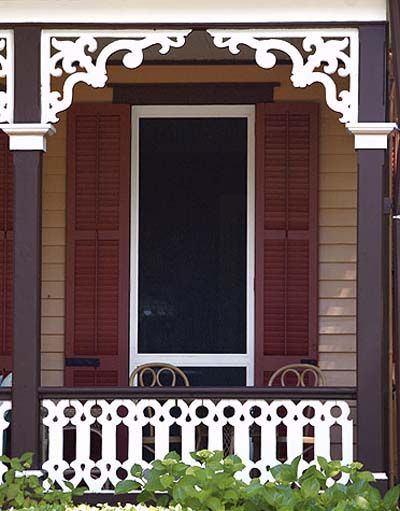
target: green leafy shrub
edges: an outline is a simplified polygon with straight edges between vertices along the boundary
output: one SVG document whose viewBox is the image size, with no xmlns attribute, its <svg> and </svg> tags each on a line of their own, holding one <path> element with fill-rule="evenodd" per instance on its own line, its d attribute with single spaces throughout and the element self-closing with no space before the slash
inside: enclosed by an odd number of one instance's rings
<svg viewBox="0 0 400 511">
<path fill-rule="evenodd" d="M 248 483 L 239 480 L 234 476 L 245 467 L 239 457 L 232 455 L 224 458 L 222 452 L 200 451 L 191 455 L 199 463 L 196 467 L 184 464 L 176 453 L 170 453 L 162 460 L 154 461 L 150 469 L 144 470 L 138 465 L 133 466 L 131 472 L 134 480 L 121 481 L 116 488 L 116 493 L 120 494 L 138 490 L 138 502 L 166 507 L 180 505 L 184 509 L 192 509 L 198 511 L 394 511 L 398 509 L 400 487 L 391 488 L 383 498 L 378 490 L 372 485 L 374 478 L 370 472 L 363 471 L 360 463 L 343 466 L 337 461 L 329 462 L 323 458 L 318 458 L 319 468 L 312 466 L 299 476 L 298 471 L 300 456 L 290 464 L 284 464 L 274 467 L 271 471 L 275 481 L 262 484 L 257 478 Z M 329 486 L 329 479 L 338 478 L 343 474 L 348 474 L 350 481 L 347 485 L 336 482 Z"/>
<path fill-rule="evenodd" d="M 0 509 L 13 509 L 32 508 L 38 511 L 62 511 L 68 506 L 73 506 L 73 496 L 84 494 L 84 489 L 80 488 L 76 489 L 69 483 L 65 482 L 71 492 L 64 492 L 55 488 L 51 481 L 49 490 L 44 490 L 40 479 L 35 475 L 30 475 L 20 474 L 25 471 L 29 470 L 32 465 L 32 453 L 26 453 L 20 458 L 10 458 L 6 456 L 0 456 L 0 462 L 2 462 L 9 468 L 4 476 L 4 483 L 0 484 Z"/>
<path fill-rule="evenodd" d="M 119 506 L 113 506 L 106 504 L 95 506 L 82 504 L 72 507 L 67 507 L 64 511 L 182 511 L 181 506 L 172 507 L 168 508 L 165 508 L 150 506 L 127 504 L 123 507 Z M 42 511 L 42 509 L 35 508 L 27 508 L 16 510 L 14 511 Z M 49 508 L 44 511 L 49 511 L 52 509 Z"/>
</svg>

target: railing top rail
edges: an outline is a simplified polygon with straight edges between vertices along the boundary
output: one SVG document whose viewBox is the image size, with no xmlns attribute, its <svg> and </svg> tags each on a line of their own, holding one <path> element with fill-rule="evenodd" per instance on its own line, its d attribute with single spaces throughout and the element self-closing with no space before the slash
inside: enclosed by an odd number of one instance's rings
<svg viewBox="0 0 400 511">
<path fill-rule="evenodd" d="M 131 399 L 169 399 L 173 398 L 194 399 L 289 399 L 298 400 L 302 399 L 321 400 L 356 400 L 358 390 L 354 387 L 315 387 L 311 388 L 303 387 L 204 387 L 161 387 L 156 388 L 142 387 L 102 387 L 80 388 L 56 387 L 39 387 L 39 394 L 42 399 L 120 399 L 124 398 Z"/>
<path fill-rule="evenodd" d="M 0 387 L 0 401 L 5 400 L 11 400 L 12 396 L 11 388 L 7 387 Z"/>
</svg>

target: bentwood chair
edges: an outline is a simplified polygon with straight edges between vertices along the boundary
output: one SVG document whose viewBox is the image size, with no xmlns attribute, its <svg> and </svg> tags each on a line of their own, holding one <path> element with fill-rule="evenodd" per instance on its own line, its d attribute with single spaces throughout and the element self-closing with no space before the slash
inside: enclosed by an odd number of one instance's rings
<svg viewBox="0 0 400 511">
<path fill-rule="evenodd" d="M 138 366 L 131 374 L 129 380 L 129 385 L 132 386 L 136 385 L 140 387 L 164 387 L 168 386 L 175 387 L 179 384 L 189 388 L 190 384 L 189 379 L 182 369 L 171 364 L 165 363 L 148 363 Z M 233 437 L 232 432 L 228 430 L 224 431 L 223 448 L 225 455 L 232 453 L 233 441 Z M 208 434 L 207 429 L 204 425 L 200 425 L 196 445 L 196 451 L 206 446 L 206 441 Z M 154 454 L 154 448 L 150 445 L 154 443 L 154 428 L 149 426 L 149 436 L 143 436 L 144 447 L 150 452 Z M 170 444 L 178 444 L 182 441 L 180 437 L 172 435 L 170 438 Z"/>
<path fill-rule="evenodd" d="M 182 369 L 171 364 L 165 363 L 147 363 L 136 367 L 129 377 L 129 386 L 150 387 L 175 387 L 179 384 L 189 388 L 190 383 L 188 378 Z M 154 455 L 154 427 L 150 425 L 146 428 L 148 431 L 148 435 L 143 435 L 143 444 L 145 449 L 149 452 Z M 181 440 L 180 436 L 170 435 L 169 440 L 171 444 L 180 444 Z"/>
<path fill-rule="evenodd" d="M 178 384 L 188 387 L 190 386 L 189 380 L 183 370 L 171 364 L 165 363 L 148 363 L 136 367 L 129 377 L 129 385 L 132 386 L 136 385 L 142 387 L 158 387 L 169 386 L 174 387 Z"/>
<path fill-rule="evenodd" d="M 322 372 L 316 365 L 300 363 L 298 364 L 291 364 L 281 367 L 272 374 L 268 382 L 268 386 L 279 385 L 283 387 L 312 387 L 325 386 L 326 384 L 325 378 Z"/>
<path fill-rule="evenodd" d="M 326 381 L 324 376 L 320 369 L 316 366 L 311 364 L 300 363 L 298 364 L 291 364 L 281 367 L 272 374 L 268 382 L 268 387 L 279 385 L 283 387 L 317 387 L 326 385 Z M 310 453 L 314 444 L 314 438 L 311 434 L 310 427 L 306 427 L 305 436 L 303 436 L 303 456 L 307 457 Z M 282 452 L 284 444 L 287 443 L 287 438 L 279 433 L 278 429 L 278 451 Z M 304 412 L 308 415 L 307 408 Z M 312 413 L 310 409 L 308 413 Z"/>
</svg>

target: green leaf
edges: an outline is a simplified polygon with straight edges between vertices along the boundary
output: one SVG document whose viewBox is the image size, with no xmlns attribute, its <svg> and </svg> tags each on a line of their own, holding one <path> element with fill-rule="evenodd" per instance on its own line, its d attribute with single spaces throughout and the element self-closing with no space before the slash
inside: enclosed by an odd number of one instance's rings
<svg viewBox="0 0 400 511">
<path fill-rule="evenodd" d="M 188 488 L 183 485 L 176 485 L 173 487 L 172 494 L 173 498 L 176 503 L 183 505 L 188 494 L 188 492 L 189 488 Z"/>
<path fill-rule="evenodd" d="M 24 468 L 21 462 L 18 458 L 12 458 L 10 464 L 11 468 L 15 470 L 22 471 Z"/>
<path fill-rule="evenodd" d="M 138 464 L 134 464 L 131 469 L 130 472 L 131 475 L 135 477 L 142 477 L 143 473 L 142 467 Z"/>
<path fill-rule="evenodd" d="M 160 476 L 160 480 L 161 486 L 165 489 L 169 487 L 174 481 L 174 476 L 170 474 L 164 474 Z"/>
<path fill-rule="evenodd" d="M 328 468 L 328 462 L 325 458 L 321 456 L 317 456 L 317 461 L 323 471 L 324 471 L 325 473 Z"/>
<path fill-rule="evenodd" d="M 212 497 L 207 500 L 207 506 L 213 511 L 224 511 L 225 507 L 222 503 L 221 500 L 215 497 Z"/>
<path fill-rule="evenodd" d="M 367 471 L 363 471 L 365 472 L 359 472 L 357 475 L 357 479 L 363 481 L 369 482 L 373 482 L 375 481 L 375 477 L 374 476 L 371 472 Z"/>
<path fill-rule="evenodd" d="M 32 465 L 33 457 L 33 453 L 31 452 L 25 452 L 20 458 L 20 462 L 23 464 L 28 463 L 30 467 Z"/>
<path fill-rule="evenodd" d="M 158 497 L 158 503 L 157 501 L 158 506 L 163 507 L 168 507 L 170 499 L 168 495 L 162 495 Z"/>
<path fill-rule="evenodd" d="M 236 502 L 237 502 L 239 496 L 237 492 L 231 489 L 230 489 L 224 492 L 224 499 L 229 501 Z"/>
<path fill-rule="evenodd" d="M 176 461 L 180 461 L 180 457 L 178 453 L 175 451 L 171 451 L 165 456 L 164 460 L 171 459 L 175 460 Z"/>
<path fill-rule="evenodd" d="M 395 509 L 396 509 L 400 496 L 400 486 L 398 485 L 388 490 L 383 499 L 384 504 L 386 508 L 390 510 Z"/>
<path fill-rule="evenodd" d="M 369 509 L 370 506 L 368 500 L 363 495 L 359 495 L 355 498 L 356 504 L 360 509 Z"/>
<path fill-rule="evenodd" d="M 301 486 L 301 494 L 307 499 L 314 498 L 319 494 L 320 488 L 320 484 L 317 479 L 311 477 L 304 480 Z"/>
<path fill-rule="evenodd" d="M 163 458 L 165 459 L 161 461 L 161 464 L 166 467 L 170 467 L 177 464 L 179 462 L 176 459 L 172 458 Z"/>
<path fill-rule="evenodd" d="M 272 468 L 271 472 L 276 481 L 280 483 L 284 483 L 288 484 L 294 482 L 297 478 L 297 471 L 295 471 L 291 465 L 283 464 Z"/>
<path fill-rule="evenodd" d="M 140 488 L 140 484 L 136 481 L 129 480 L 120 481 L 117 485 L 116 484 L 115 491 L 116 495 L 120 494 L 124 494 L 129 493 Z"/>
<path fill-rule="evenodd" d="M 74 489 L 74 485 L 69 481 L 64 481 L 64 485 L 71 491 Z"/>
</svg>

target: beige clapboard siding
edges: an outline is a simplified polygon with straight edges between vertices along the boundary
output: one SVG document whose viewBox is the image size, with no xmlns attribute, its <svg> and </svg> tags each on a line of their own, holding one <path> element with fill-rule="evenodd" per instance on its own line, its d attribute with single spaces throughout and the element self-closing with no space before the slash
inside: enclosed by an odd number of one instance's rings
<svg viewBox="0 0 400 511">
<path fill-rule="evenodd" d="M 319 362 L 329 385 L 352 386 L 356 384 L 356 271 L 357 249 L 357 169 L 356 154 L 353 147 L 353 139 L 342 124 L 338 122 L 337 116 L 326 107 L 322 88 L 316 85 L 307 89 L 308 100 L 317 101 L 321 104 L 320 112 L 319 197 Z M 275 98 L 284 101 L 302 98 L 301 91 L 286 85 L 276 90 Z M 277 80 L 282 82 L 282 76 L 278 76 Z"/>
<path fill-rule="evenodd" d="M 64 299 L 65 279 L 65 227 L 66 157 L 66 149 L 65 145 L 66 135 L 65 116 L 63 113 L 57 126 L 57 133 L 48 140 L 48 151 L 43 159 L 43 179 L 42 192 L 43 196 L 42 217 L 42 352 L 41 360 L 42 366 L 42 385 L 63 386 L 64 344 L 64 330 L 65 303 Z"/>
<path fill-rule="evenodd" d="M 357 168 L 352 136 L 348 134 L 333 112 L 326 107 L 323 89 L 317 85 L 304 89 L 294 89 L 290 82 L 288 67 L 278 67 L 268 71 L 252 66 L 155 66 L 141 66 L 133 72 L 116 66 L 110 68 L 110 83 L 150 83 L 154 82 L 173 83 L 197 82 L 238 82 L 246 80 L 252 82 L 278 81 L 281 85 L 275 92 L 275 101 L 312 101 L 320 103 L 320 156 L 319 217 L 319 340 L 320 363 L 329 386 L 350 386 L 355 384 L 356 376 L 356 282 Z M 63 112 L 57 125 L 57 133 L 49 139 L 47 152 L 43 161 L 43 209 L 42 356 L 42 385 L 63 385 L 64 341 L 65 237 L 66 135 L 66 116 Z M 110 102 L 112 98 L 112 88 L 97 90 L 79 84 L 75 89 L 73 100 L 87 102 Z"/>
<path fill-rule="evenodd" d="M 320 280 L 319 285 L 319 298 L 321 299 L 330 297 L 335 298 L 356 298 L 356 282 L 347 280 L 348 281 L 334 280 L 331 281 L 327 280 Z"/>
<path fill-rule="evenodd" d="M 60 121 L 56 125 L 57 133 L 48 140 L 48 150 L 43 159 L 43 181 L 42 190 L 43 196 L 42 217 L 42 338 L 41 342 L 42 348 L 42 385 L 63 386 L 65 318 L 65 252 L 66 200 L 66 154 L 67 150 L 66 141 L 67 129 L 65 113 L 60 113 Z M 112 101 L 112 89 L 94 90 L 88 87 L 77 86 L 74 95 L 75 101 Z"/>
</svg>

